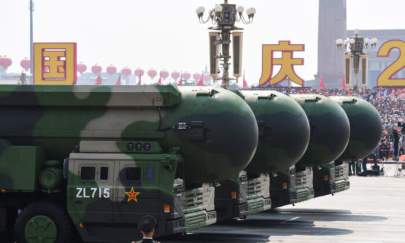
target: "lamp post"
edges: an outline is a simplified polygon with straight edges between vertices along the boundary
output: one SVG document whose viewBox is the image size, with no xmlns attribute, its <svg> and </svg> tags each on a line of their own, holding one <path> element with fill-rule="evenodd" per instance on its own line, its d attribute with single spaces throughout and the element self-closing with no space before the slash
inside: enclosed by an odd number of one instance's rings
<svg viewBox="0 0 405 243">
<path fill-rule="evenodd" d="M 230 57 L 231 36 L 233 31 L 242 31 L 243 29 L 236 26 L 235 23 L 240 22 L 247 25 L 252 23 L 256 12 L 255 8 L 250 8 L 245 11 L 244 7 L 233 4 L 229 4 L 228 0 L 224 0 L 224 4 L 218 4 L 213 8 L 208 11 L 207 16 L 204 17 L 206 8 L 202 7 L 197 8 L 196 12 L 200 23 L 205 24 L 211 21 L 213 25 L 208 29 L 218 33 L 218 38 L 213 45 L 217 48 L 219 47 L 220 52 L 211 52 L 211 61 L 222 61 L 222 81 L 223 81 L 222 85 L 225 89 L 229 87 L 229 81 L 233 79 L 230 75 L 230 63 L 231 55 Z M 214 70 L 211 70 L 211 74 L 214 75 Z M 241 48 L 239 44 L 239 48 Z"/>
<path fill-rule="evenodd" d="M 353 61 L 353 69 L 355 76 L 355 86 L 359 85 L 358 84 L 358 77 L 360 69 L 360 61 L 362 57 L 367 57 L 367 53 L 364 50 L 374 48 L 377 46 L 378 40 L 377 38 L 367 38 L 360 36 L 357 30 L 353 37 L 344 39 L 337 39 L 336 44 L 337 48 L 344 50 L 347 57 Z M 347 69 L 346 72 L 350 72 Z"/>
</svg>

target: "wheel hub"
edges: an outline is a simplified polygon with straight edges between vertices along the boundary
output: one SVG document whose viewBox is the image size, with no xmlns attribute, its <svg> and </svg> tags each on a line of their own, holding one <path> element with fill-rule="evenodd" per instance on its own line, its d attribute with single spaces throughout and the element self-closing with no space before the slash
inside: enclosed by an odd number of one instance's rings
<svg viewBox="0 0 405 243">
<path fill-rule="evenodd" d="M 52 219 L 48 217 L 43 215 L 39 215 L 39 216 L 32 217 L 27 223 L 25 227 L 25 237 L 27 242 L 30 243 L 52 243 L 56 242 L 57 236 L 57 229 L 56 225 Z"/>
</svg>

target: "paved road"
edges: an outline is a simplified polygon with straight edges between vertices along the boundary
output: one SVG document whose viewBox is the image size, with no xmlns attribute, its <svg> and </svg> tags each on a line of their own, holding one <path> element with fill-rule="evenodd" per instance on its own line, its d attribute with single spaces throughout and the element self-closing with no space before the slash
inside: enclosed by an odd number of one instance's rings
<svg viewBox="0 0 405 243">
<path fill-rule="evenodd" d="M 265 242 L 290 243 L 405 243 L 405 178 L 375 177 L 362 178 L 358 177 L 351 177 L 352 186 L 350 190 L 331 196 L 323 197 L 299 204 L 295 207 L 289 206 L 281 208 L 274 212 L 268 212 L 253 216 L 247 220 L 225 225 L 215 225 L 201 230 L 192 235 L 174 238 L 163 242 L 167 243 L 178 242 L 191 242 L 195 243 L 210 242 L 221 242 L 254 243 Z"/>
</svg>

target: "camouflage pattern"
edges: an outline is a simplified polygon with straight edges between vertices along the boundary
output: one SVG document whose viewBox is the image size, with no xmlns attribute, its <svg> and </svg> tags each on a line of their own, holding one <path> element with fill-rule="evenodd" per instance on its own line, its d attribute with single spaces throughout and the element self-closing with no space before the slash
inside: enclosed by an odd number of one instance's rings
<svg viewBox="0 0 405 243">
<path fill-rule="evenodd" d="M 295 100 L 288 96 L 276 91 L 241 91 L 241 93 L 254 112 L 259 126 L 259 144 L 258 149 L 252 161 L 247 168 L 248 174 L 257 176 L 263 173 L 270 173 L 281 172 L 288 173 L 290 167 L 294 165 L 304 154 L 308 146 L 310 137 L 310 129 L 309 122 L 304 110 Z"/>
<path fill-rule="evenodd" d="M 311 132 L 309 146 L 304 156 L 297 164 L 298 169 L 302 169 L 308 166 L 310 167 L 317 166 L 334 161 L 342 154 L 348 145 L 350 134 L 350 127 L 349 120 L 344 110 L 335 102 L 325 96 L 313 94 L 307 94 L 303 95 L 291 95 L 304 109 L 309 119 Z"/>
<path fill-rule="evenodd" d="M 40 175 L 44 160 L 43 159 L 43 151 L 39 147 L 33 146 L 13 146 L 4 142 L 0 146 L 0 190 L 3 190 L 7 192 L 22 192 L 31 193 L 37 191 L 37 181 Z"/>
<path fill-rule="evenodd" d="M 345 151 L 338 160 L 343 161 L 362 159 L 370 154 L 377 147 L 382 135 L 382 125 L 380 116 L 375 107 L 363 99 L 355 97 L 331 97 L 331 99 L 338 103 L 345 111 L 350 121 L 351 131 L 349 143 Z"/>
<path fill-rule="evenodd" d="M 33 182 L 29 180 L 21 182 L 21 177 L 34 177 L 35 187 L 40 179 L 38 190 L 57 195 L 58 191 L 55 187 L 59 182 L 63 165 L 63 176 L 67 181 L 66 190 L 58 190 L 66 195 L 66 207 L 68 214 L 83 240 L 101 242 L 128 242 L 134 239 L 139 221 L 146 215 L 152 215 L 159 220 L 158 235 L 178 233 L 216 222 L 216 215 L 213 206 L 214 188 L 205 184 L 237 177 L 252 159 L 258 145 L 258 127 L 253 112 L 241 98 L 228 90 L 193 87 L 178 88 L 170 86 L 113 87 L 103 86 L 0 86 L 0 109 L 2 116 L 0 123 L 0 136 L 14 146 L 29 146 L 42 152 L 43 158 L 35 157 L 31 163 L 44 171 L 32 175 L 37 169 L 22 172 L 18 178 L 0 177 L 0 189 L 19 191 L 13 179 L 32 187 Z M 198 199 L 201 195 L 205 195 L 201 206 L 198 201 L 186 207 L 185 202 Z M 175 182 L 179 179 L 183 181 L 179 189 Z M 18 159 L 7 159 L 3 164 L 7 164 Z M 59 165 L 52 163 L 44 161 L 58 161 Z M 115 237 L 120 234 L 120 241 Z"/>
<path fill-rule="evenodd" d="M 178 148 L 184 159 L 184 173 L 186 183 L 199 183 L 219 181 L 236 176 L 248 165 L 257 147 L 258 131 L 255 118 L 251 110 L 244 101 L 230 91 L 219 89 L 185 87 L 180 90 L 172 86 L 111 87 L 83 86 L 68 87 L 62 86 L 0 86 L 0 109 L 2 116 L 0 123 L 0 136 L 15 145 L 35 145 L 43 148 L 47 160 L 62 160 L 68 157 L 68 153 L 75 150 L 81 140 L 151 140 L 159 142 L 164 151 L 168 152 Z"/>
</svg>

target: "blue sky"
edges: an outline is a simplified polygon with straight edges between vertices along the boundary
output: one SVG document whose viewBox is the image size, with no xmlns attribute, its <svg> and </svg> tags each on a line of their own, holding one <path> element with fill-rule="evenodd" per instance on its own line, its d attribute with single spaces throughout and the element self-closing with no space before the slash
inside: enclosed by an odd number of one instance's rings
<svg viewBox="0 0 405 243">
<path fill-rule="evenodd" d="M 35 42 L 71 41 L 78 43 L 79 60 L 90 66 L 97 63 L 105 67 L 112 64 L 120 68 L 128 66 L 134 69 L 138 67 L 195 72 L 203 69 L 208 64 L 208 39 L 207 26 L 198 23 L 194 10 L 199 6 L 211 7 L 219 1 L 209 0 L 143 0 L 35 0 Z M 286 40 L 306 45 L 306 52 L 296 56 L 305 58 L 305 66 L 296 69 L 304 79 L 311 79 L 316 72 L 317 42 L 318 0 L 262 0 L 238 1 L 230 1 L 248 7 L 257 7 L 257 15 L 253 25 L 245 26 L 244 67 L 249 83 L 258 83 L 261 72 L 261 45 Z M 21 59 L 29 55 L 28 0 L 0 0 L 0 55 L 6 55 L 13 58 L 14 64 L 10 71 L 19 72 L 21 69 L 18 64 Z M 361 29 L 394 28 L 405 28 L 405 17 L 403 13 L 405 0 L 348 0 L 348 27 Z"/>
</svg>

